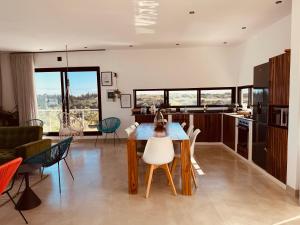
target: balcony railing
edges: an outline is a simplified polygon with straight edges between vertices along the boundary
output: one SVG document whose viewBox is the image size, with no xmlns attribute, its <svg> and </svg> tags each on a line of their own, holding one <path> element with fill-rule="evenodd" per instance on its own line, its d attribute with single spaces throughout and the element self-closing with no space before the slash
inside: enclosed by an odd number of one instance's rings
<svg viewBox="0 0 300 225">
<path fill-rule="evenodd" d="M 70 108 L 69 113 L 75 116 L 81 120 L 83 124 L 84 128 L 84 131 L 96 131 L 96 124 L 98 123 L 99 119 L 99 113 L 98 109 L 71 109 Z M 44 123 L 44 132 L 58 132 L 60 127 L 59 114 L 63 111 L 56 109 L 58 110 L 52 109 L 39 109 L 38 112 L 38 119 L 41 119 Z"/>
</svg>

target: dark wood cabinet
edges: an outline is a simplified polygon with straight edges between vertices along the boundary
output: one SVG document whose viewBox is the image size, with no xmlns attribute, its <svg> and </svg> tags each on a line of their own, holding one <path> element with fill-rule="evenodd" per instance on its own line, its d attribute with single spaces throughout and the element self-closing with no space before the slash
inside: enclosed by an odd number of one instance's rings
<svg viewBox="0 0 300 225">
<path fill-rule="evenodd" d="M 232 149 L 235 150 L 235 127 L 236 129 L 235 117 L 230 116 L 226 115 L 223 115 L 223 143 Z"/>
<path fill-rule="evenodd" d="M 155 115 L 147 114 L 138 114 L 136 115 L 135 116 L 135 122 L 142 123 L 153 123 L 154 121 L 154 119 Z"/>
<path fill-rule="evenodd" d="M 289 102 L 289 91 L 290 69 L 290 50 L 285 50 L 287 51 L 283 54 L 272 58 L 271 57 L 269 61 L 270 71 L 270 78 L 269 101 L 270 105 L 277 105 L 288 106 Z"/>
<path fill-rule="evenodd" d="M 180 124 L 184 122 L 186 123 L 186 127 L 185 125 L 184 129 L 186 132 L 189 126 L 190 120 L 190 118 L 189 120 L 190 114 L 173 114 L 172 117 L 172 122 L 179 122 Z"/>
<path fill-rule="evenodd" d="M 197 114 L 194 114 L 194 129 L 200 128 L 201 132 L 197 138 L 197 142 L 221 142 L 221 133 L 222 115 L 219 113 L 201 113 Z"/>
<path fill-rule="evenodd" d="M 267 155 L 267 167 L 266 165 L 267 172 L 279 180 L 284 183 L 286 183 L 287 167 L 287 154 L 288 134 L 288 130 L 283 128 L 272 127 L 268 127 L 268 134 Z"/>
</svg>

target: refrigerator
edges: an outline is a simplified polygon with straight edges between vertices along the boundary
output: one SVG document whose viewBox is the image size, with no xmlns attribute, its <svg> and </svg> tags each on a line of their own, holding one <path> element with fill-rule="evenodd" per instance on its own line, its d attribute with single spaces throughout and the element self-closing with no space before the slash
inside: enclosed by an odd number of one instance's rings
<svg viewBox="0 0 300 225">
<path fill-rule="evenodd" d="M 266 169 L 267 143 L 268 120 L 269 100 L 269 62 L 261 65 L 254 67 L 254 73 L 253 96 L 253 137 L 252 135 L 253 140 L 252 145 L 252 159 L 254 163 L 263 169 Z"/>
</svg>

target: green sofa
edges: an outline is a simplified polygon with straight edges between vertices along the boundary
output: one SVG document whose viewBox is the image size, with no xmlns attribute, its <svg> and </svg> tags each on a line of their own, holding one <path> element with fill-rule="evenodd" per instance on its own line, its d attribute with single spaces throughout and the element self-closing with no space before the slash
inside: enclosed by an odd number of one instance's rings
<svg viewBox="0 0 300 225">
<path fill-rule="evenodd" d="M 0 165 L 17 157 L 21 157 L 25 159 L 34 155 L 50 147 L 51 147 L 51 139 L 42 139 L 43 128 L 38 126 L 30 126 L 28 127 L 0 127 Z"/>
</svg>

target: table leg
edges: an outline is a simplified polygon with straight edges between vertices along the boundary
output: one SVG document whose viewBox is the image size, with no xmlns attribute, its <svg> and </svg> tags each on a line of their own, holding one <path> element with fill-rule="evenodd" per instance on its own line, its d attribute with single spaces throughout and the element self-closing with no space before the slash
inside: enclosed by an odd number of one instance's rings
<svg viewBox="0 0 300 225">
<path fill-rule="evenodd" d="M 181 143 L 181 171 L 182 189 L 182 194 L 185 195 L 192 195 L 191 175 L 191 165 L 190 148 L 190 144 L 189 140 L 183 140 Z"/>
<path fill-rule="evenodd" d="M 29 210 L 34 208 L 40 205 L 41 204 L 41 200 L 39 198 L 33 191 L 30 187 L 29 184 L 29 175 L 30 174 L 26 173 L 24 174 L 26 187 L 16 205 L 16 209 L 21 210 Z"/>
<path fill-rule="evenodd" d="M 129 139 L 127 143 L 128 164 L 128 190 L 130 194 L 137 194 L 138 192 L 138 168 L 137 159 L 136 140 L 130 139 Z"/>
</svg>

